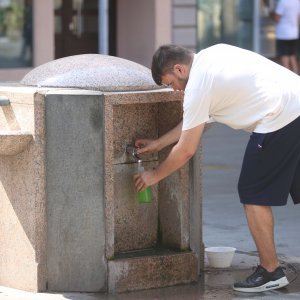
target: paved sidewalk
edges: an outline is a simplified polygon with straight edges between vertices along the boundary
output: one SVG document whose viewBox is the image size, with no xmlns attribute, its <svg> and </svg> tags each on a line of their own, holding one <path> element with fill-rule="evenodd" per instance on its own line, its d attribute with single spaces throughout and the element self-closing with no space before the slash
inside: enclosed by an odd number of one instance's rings
<svg viewBox="0 0 300 300">
<path fill-rule="evenodd" d="M 219 300 L 227 300 L 232 299 L 236 300 L 251 299 L 263 299 L 267 300 L 280 299 L 300 299 L 300 262 L 284 263 L 283 266 L 286 270 L 287 276 L 291 283 L 288 287 L 280 290 L 262 293 L 248 294 L 237 292 L 232 289 L 232 284 L 237 280 L 244 277 L 248 274 L 252 272 L 252 268 L 256 265 L 257 259 L 256 255 L 252 253 L 245 253 L 237 251 L 231 268 L 225 269 L 214 269 L 207 266 L 204 273 L 200 278 L 198 283 L 194 284 L 171 287 L 115 295 L 76 293 L 64 293 L 62 294 L 46 293 L 35 294 L 2 287 L 0 287 L 0 300 L 60 300 L 64 299 L 77 300 L 201 300 L 210 300 L 214 299 Z"/>
</svg>

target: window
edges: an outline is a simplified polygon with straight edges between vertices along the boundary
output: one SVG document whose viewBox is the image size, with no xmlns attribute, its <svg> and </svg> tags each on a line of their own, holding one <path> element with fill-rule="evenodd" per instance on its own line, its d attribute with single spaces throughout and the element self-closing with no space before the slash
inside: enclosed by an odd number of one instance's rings
<svg viewBox="0 0 300 300">
<path fill-rule="evenodd" d="M 254 2 L 247 0 L 198 0 L 198 49 L 200 50 L 217 43 L 226 43 L 248 49 L 253 49 L 253 16 Z"/>
<path fill-rule="evenodd" d="M 198 0 L 198 32 L 197 36 L 198 44 L 198 50 L 200 50 L 218 43 L 226 43 L 257 52 L 263 55 L 271 58 L 275 56 L 275 32 L 274 23 L 269 16 L 270 12 L 274 9 L 276 2 L 275 0 Z"/>
<path fill-rule="evenodd" d="M 33 51 L 32 47 L 33 35 L 33 22 L 32 17 L 33 15 L 32 0 L 0 0 L 0 68 L 12 68 L 31 67 L 33 59 Z"/>
</svg>

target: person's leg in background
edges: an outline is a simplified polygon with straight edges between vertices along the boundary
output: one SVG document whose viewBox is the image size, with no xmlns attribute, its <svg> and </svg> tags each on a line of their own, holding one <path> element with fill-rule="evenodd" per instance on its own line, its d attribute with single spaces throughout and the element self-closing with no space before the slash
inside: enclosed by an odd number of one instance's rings
<svg viewBox="0 0 300 300">
<path fill-rule="evenodd" d="M 289 55 L 290 66 L 290 70 L 294 72 L 299 75 L 299 72 L 298 63 L 296 55 L 291 55 L 290 57 Z"/>
<path fill-rule="evenodd" d="M 288 48 L 289 58 L 290 70 L 296 73 L 297 74 L 299 74 L 298 62 L 297 57 L 297 50 L 298 40 L 292 40 L 288 41 Z"/>
<path fill-rule="evenodd" d="M 277 40 L 276 46 L 277 48 L 277 53 L 279 61 L 281 65 L 297 74 L 299 74 L 299 70 L 297 56 L 297 40 Z"/>
<path fill-rule="evenodd" d="M 288 55 L 280 55 L 279 57 L 279 61 L 280 65 L 281 65 L 286 68 L 289 69 L 290 69 L 290 60 Z"/>
</svg>

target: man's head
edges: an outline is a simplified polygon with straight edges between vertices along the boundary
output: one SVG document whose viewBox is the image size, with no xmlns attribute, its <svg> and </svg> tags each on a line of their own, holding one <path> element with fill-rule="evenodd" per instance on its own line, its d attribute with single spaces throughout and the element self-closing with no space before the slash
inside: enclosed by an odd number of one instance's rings
<svg viewBox="0 0 300 300">
<path fill-rule="evenodd" d="M 185 48 L 179 46 L 173 45 L 163 45 L 155 52 L 153 56 L 151 69 L 153 78 L 157 85 L 167 85 L 171 87 L 175 90 L 184 90 L 186 86 L 189 76 L 190 69 L 193 59 L 193 52 Z"/>
</svg>

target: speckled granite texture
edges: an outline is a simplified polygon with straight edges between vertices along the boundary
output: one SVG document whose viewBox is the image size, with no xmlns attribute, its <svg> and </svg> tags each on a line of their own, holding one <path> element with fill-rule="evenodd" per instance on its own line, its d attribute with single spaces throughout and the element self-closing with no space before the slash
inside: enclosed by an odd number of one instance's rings
<svg viewBox="0 0 300 300">
<path fill-rule="evenodd" d="M 2 93 L 6 93 L 13 100 L 10 107 L 0 107 L 0 140 L 7 136 L 12 137 L 14 133 L 26 132 L 31 139 L 22 150 L 14 155 L 0 152 L 1 203 L 0 208 L 0 265 L 0 284 L 30 291 L 44 291 L 48 289 L 64 291 L 97 291 L 97 282 L 92 286 L 88 276 L 80 277 L 81 271 L 94 272 L 94 268 L 86 268 L 81 255 L 86 243 L 81 247 L 79 238 L 87 229 L 86 234 L 103 234 L 103 248 L 96 246 L 93 251 L 93 237 L 89 249 L 89 265 L 96 255 L 103 263 L 98 289 L 104 291 L 107 281 L 110 293 L 164 286 L 195 281 L 199 272 L 201 252 L 201 234 L 193 235 L 194 228 L 201 228 L 201 221 L 199 217 L 192 219 L 190 213 L 200 212 L 201 191 L 191 192 L 191 172 L 188 165 L 152 188 L 153 200 L 151 204 L 141 205 L 136 202 L 136 195 L 133 188 L 132 176 L 136 169 L 136 163 L 125 151 L 126 144 L 133 144 L 136 137 L 158 137 L 177 124 L 182 116 L 182 93 L 164 90 L 118 93 L 104 93 L 84 90 L 56 89 L 45 90 L 30 88 L 13 87 L 13 94 L 9 88 L 2 88 Z M 146 170 L 156 167 L 167 155 L 170 148 L 158 153 L 143 156 Z M 84 143 L 74 153 L 76 146 L 69 146 L 70 135 L 77 139 L 76 144 L 80 144 L 84 140 L 103 145 L 103 150 L 93 153 Z M 91 161 L 92 155 L 103 158 L 103 171 L 95 167 L 83 169 L 83 162 Z M 163 254 L 140 256 L 140 251 L 157 248 L 165 250 Z M 95 192 L 90 196 L 92 181 L 98 186 L 104 185 L 103 191 Z M 96 101 L 94 105 L 97 110 L 85 108 L 84 101 Z M 92 180 L 84 181 L 75 176 L 85 172 Z M 50 162 L 52 156 L 56 164 L 62 170 L 53 174 L 54 164 Z M 58 238 L 52 228 L 52 224 L 60 224 Z M 103 207 L 103 213 L 89 209 L 94 205 Z M 90 221 L 95 212 L 100 221 L 93 225 Z M 84 134 L 81 130 L 89 125 L 93 133 Z M 49 128 L 56 123 L 61 123 L 59 131 Z M 120 275 L 125 265 L 130 271 L 126 274 Z M 82 112 L 75 118 L 77 104 Z M 73 176 L 79 182 L 73 185 L 70 180 Z M 58 114 L 57 122 L 52 115 L 56 110 Z M 167 249 L 174 249 L 176 253 L 169 254 Z M 65 266 L 67 261 L 71 262 L 72 268 Z M 50 278 L 61 278 L 57 283 Z M 92 175 L 97 169 L 99 173 L 96 177 Z M 84 150 L 92 153 L 85 157 Z M 53 248 L 60 255 L 53 255 Z M 129 258 L 123 253 L 132 253 Z M 51 98 L 58 104 L 53 106 Z M 68 169 L 74 170 L 67 176 Z M 60 112 L 60 105 L 66 116 Z"/>
<path fill-rule="evenodd" d="M 37 68 L 24 77 L 21 85 L 0 86 L 0 93 L 11 100 L 11 104 L 0 108 L 0 285 L 32 291 L 69 291 L 92 292 L 98 291 L 119 292 L 165 286 L 196 281 L 201 269 L 203 257 L 201 202 L 201 147 L 194 160 L 152 188 L 153 200 L 151 204 L 138 204 L 133 185 L 133 175 L 136 171 L 136 161 L 125 151 L 126 145 L 133 144 L 137 137 L 157 138 L 181 122 L 183 93 L 159 88 L 153 84 L 148 68 L 117 58 L 98 55 L 80 55 L 51 62 Z M 142 156 L 145 169 L 154 168 L 166 158 L 171 146 L 158 153 Z"/>
<path fill-rule="evenodd" d="M 116 57 L 98 54 L 84 54 L 80 55 L 71 56 L 55 60 L 42 65 L 32 70 L 22 79 L 21 83 L 27 86 L 50 87 L 78 88 L 105 91 L 118 91 L 151 90 L 159 88 L 151 78 L 150 70 L 144 66 L 128 60 Z"/>
<path fill-rule="evenodd" d="M 0 155 L 15 155 L 23 151 L 27 148 L 29 143 L 32 141 L 33 137 L 31 133 L 29 132 L 24 132 L 20 131 L 12 132 L 0 131 Z"/>
<path fill-rule="evenodd" d="M 109 261 L 109 268 L 110 270 L 108 283 L 110 291 L 119 292 L 125 292 L 143 289 L 147 289 L 181 284 L 195 282 L 198 280 L 198 274 L 197 270 L 198 258 L 194 253 L 184 253 L 178 254 L 170 252 L 169 254 L 151 255 L 144 257 L 139 257 L 123 259 L 117 259 L 114 261 Z"/>
<path fill-rule="evenodd" d="M 45 240 L 46 234 L 45 205 L 44 146 L 42 139 L 44 127 L 42 119 L 43 109 L 38 97 L 34 95 L 35 89 L 12 87 L 0 87 L 0 93 L 10 98 L 11 106 L 0 107 L 0 143 L 7 139 L 7 144 L 1 144 L 2 152 L 0 156 L 0 253 L 0 284 L 30 291 L 36 291 L 45 289 Z M 16 151 L 16 140 L 20 133 L 26 133 L 24 136 L 25 140 L 24 145 Z"/>
<path fill-rule="evenodd" d="M 137 137 L 143 137 L 156 138 L 175 126 L 181 121 L 183 93 L 164 90 L 129 93 L 104 93 L 105 139 L 105 154 L 106 228 L 106 254 L 109 261 L 108 267 L 109 281 L 109 292 L 118 292 L 190 282 L 196 280 L 199 271 L 202 250 L 201 229 L 195 234 L 193 227 L 201 228 L 201 188 L 199 182 L 195 183 L 199 188 L 192 188 L 193 183 L 192 174 L 188 164 L 175 173 L 152 188 L 154 195 L 154 203 L 141 209 L 135 203 L 135 196 L 130 182 L 134 167 L 132 158 L 124 152 L 126 144 L 132 144 Z M 156 165 L 164 159 L 172 147 L 170 147 L 158 154 L 146 155 L 142 157 L 146 168 L 151 168 L 151 164 Z M 156 249 L 156 247 L 164 249 L 174 249 L 179 253 L 173 257 L 166 253 L 152 257 L 153 255 L 141 257 L 140 252 L 148 248 Z M 186 268 L 178 268 L 174 266 L 180 262 L 192 271 L 186 277 Z M 196 160 L 197 170 L 201 162 Z M 160 270 L 160 278 L 154 269 Z M 130 253 L 131 257 L 127 258 L 125 253 Z M 141 278 L 136 281 L 136 276 Z"/>
</svg>

